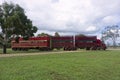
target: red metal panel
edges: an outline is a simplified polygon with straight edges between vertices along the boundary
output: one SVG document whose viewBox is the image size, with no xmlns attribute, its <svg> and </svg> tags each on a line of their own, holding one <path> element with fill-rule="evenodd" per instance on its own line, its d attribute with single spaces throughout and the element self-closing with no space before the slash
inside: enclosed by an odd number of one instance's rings
<svg viewBox="0 0 120 80">
<path fill-rule="evenodd" d="M 11 44 L 12 48 L 34 48 L 45 47 L 49 47 L 50 45 L 49 46 L 50 42 L 49 44 L 50 40 L 49 42 L 50 38 L 51 37 L 32 37 L 30 38 L 28 39 L 30 40 L 24 40 L 23 38 L 19 38 L 19 43 L 15 42 L 15 41 L 14 39 L 11 43 L 13 44 Z"/>
<path fill-rule="evenodd" d="M 92 47 L 96 45 L 96 43 L 97 37 L 95 36 L 76 36 L 75 39 L 75 43 L 76 47 L 81 48 Z"/>
<path fill-rule="evenodd" d="M 55 48 L 62 48 L 66 46 L 73 46 L 73 37 L 71 36 L 65 36 L 63 37 L 52 37 L 52 47 Z"/>
</svg>

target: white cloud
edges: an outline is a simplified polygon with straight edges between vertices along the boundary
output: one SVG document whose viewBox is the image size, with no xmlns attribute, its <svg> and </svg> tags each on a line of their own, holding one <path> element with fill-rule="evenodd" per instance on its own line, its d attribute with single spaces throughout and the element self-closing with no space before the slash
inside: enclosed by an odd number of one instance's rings
<svg viewBox="0 0 120 80">
<path fill-rule="evenodd" d="M 115 24 L 119 24 L 120 22 L 120 15 L 110 15 L 112 16 L 107 16 L 103 18 L 103 22 L 110 25 Z"/>
<path fill-rule="evenodd" d="M 26 15 L 34 22 L 32 23 L 38 27 L 40 32 L 42 31 L 51 32 L 55 32 L 57 31 L 63 33 L 67 32 L 70 33 L 94 33 L 96 32 L 107 25 L 120 24 L 120 10 L 119 3 L 120 5 L 120 0 L 84 0 L 8 0 L 6 1 L 11 1 L 20 4 L 26 11 Z M 0 2 L 5 1 L 3 0 Z M 92 25 L 94 26 L 91 26 Z"/>
<path fill-rule="evenodd" d="M 89 32 L 90 31 L 96 31 L 96 26 L 90 26 L 85 30 Z"/>
</svg>

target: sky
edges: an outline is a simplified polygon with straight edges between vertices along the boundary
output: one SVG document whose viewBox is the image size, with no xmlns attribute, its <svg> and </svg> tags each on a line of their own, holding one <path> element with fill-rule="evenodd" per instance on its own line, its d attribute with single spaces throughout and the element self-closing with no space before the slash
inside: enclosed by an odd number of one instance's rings
<svg viewBox="0 0 120 80">
<path fill-rule="evenodd" d="M 0 4 L 4 2 L 4 1 L 8 2 L 12 2 L 11 1 L 16 4 L 18 4 L 25 9 L 26 14 L 30 20 L 31 19 L 33 21 L 33 25 L 38 27 L 38 32 L 35 34 L 38 34 L 44 32 L 50 34 L 54 34 L 55 32 L 59 32 L 61 36 L 62 35 L 68 35 L 83 34 L 87 34 L 96 35 L 100 36 L 101 31 L 105 28 L 104 27 L 111 25 L 119 25 L 120 23 L 120 0 L 0 0 Z"/>
</svg>

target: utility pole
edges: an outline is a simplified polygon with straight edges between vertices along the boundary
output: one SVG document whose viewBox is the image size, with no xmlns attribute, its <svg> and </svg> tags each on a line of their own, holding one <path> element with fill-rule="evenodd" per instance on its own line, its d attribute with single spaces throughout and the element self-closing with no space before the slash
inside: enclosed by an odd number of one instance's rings
<svg viewBox="0 0 120 80">
<path fill-rule="evenodd" d="M 75 49 L 75 34 L 73 37 L 73 45 Z"/>
</svg>

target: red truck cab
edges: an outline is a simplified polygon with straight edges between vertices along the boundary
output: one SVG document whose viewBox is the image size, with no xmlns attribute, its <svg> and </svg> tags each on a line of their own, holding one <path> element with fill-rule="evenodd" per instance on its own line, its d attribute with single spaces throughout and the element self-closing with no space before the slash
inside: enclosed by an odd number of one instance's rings
<svg viewBox="0 0 120 80">
<path fill-rule="evenodd" d="M 99 39 L 98 38 L 96 42 L 98 49 L 106 50 L 107 47 L 106 46 L 104 42 L 103 42 Z"/>
</svg>

